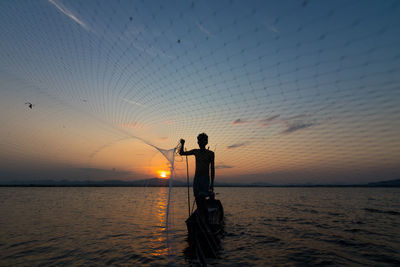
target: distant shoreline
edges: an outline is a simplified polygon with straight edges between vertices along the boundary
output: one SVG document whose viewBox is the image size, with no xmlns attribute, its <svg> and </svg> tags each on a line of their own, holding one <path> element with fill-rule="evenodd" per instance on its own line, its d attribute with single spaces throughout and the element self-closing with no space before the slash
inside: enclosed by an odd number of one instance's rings
<svg viewBox="0 0 400 267">
<path fill-rule="evenodd" d="M 400 188 L 400 185 L 267 185 L 263 186 L 259 185 L 225 185 L 217 186 L 216 184 L 215 188 Z M 28 185 L 0 185 L 0 187 L 143 187 L 167 187 L 169 186 L 151 185 L 93 185 L 36 185 L 32 184 L 32 185 L 26 184 Z M 187 187 L 180 185 L 174 185 L 171 187 Z"/>
<path fill-rule="evenodd" d="M 173 187 L 187 187 L 187 183 L 179 180 L 171 180 L 156 178 L 149 179 L 130 181 L 113 180 L 93 181 L 87 180 L 81 181 L 59 180 L 47 180 L 15 181 L 4 181 L 0 186 L 1 187 L 169 187 L 171 182 Z M 324 188 L 336 187 L 340 188 L 349 187 L 369 188 L 374 187 L 400 187 L 400 179 L 392 180 L 362 184 L 281 184 L 257 183 L 240 184 L 238 183 L 216 183 L 214 187 L 244 187 L 248 188 L 253 187 L 285 188 L 294 187 L 311 188 L 315 187 Z M 192 186 L 191 182 L 189 186 Z"/>
</svg>

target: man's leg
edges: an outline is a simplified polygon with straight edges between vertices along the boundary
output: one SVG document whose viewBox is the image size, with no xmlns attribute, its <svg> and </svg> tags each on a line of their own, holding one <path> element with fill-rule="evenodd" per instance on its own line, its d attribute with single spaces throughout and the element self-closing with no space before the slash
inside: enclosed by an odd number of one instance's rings
<svg viewBox="0 0 400 267">
<path fill-rule="evenodd" d="M 198 196 L 195 198 L 197 207 L 199 212 L 200 217 L 206 222 L 208 223 L 208 211 L 206 202 L 206 198 L 203 196 Z"/>
</svg>

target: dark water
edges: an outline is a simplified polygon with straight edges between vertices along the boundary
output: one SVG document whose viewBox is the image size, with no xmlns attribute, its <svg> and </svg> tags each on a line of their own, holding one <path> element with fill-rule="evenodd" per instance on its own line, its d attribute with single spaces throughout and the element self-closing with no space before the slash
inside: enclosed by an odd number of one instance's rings
<svg viewBox="0 0 400 267">
<path fill-rule="evenodd" d="M 170 222 L 167 235 L 165 224 L 168 188 L 0 188 L 0 266 L 110 266 L 156 266 L 169 264 L 186 265 L 191 263 L 184 255 L 186 231 L 184 221 L 187 215 L 185 188 L 174 188 L 172 192 Z M 400 189 L 374 188 L 217 188 L 218 197 L 224 205 L 226 216 L 226 235 L 222 242 L 224 246 L 219 259 L 210 260 L 209 265 L 228 266 L 313 266 L 317 265 L 352 266 L 400 266 Z"/>
</svg>

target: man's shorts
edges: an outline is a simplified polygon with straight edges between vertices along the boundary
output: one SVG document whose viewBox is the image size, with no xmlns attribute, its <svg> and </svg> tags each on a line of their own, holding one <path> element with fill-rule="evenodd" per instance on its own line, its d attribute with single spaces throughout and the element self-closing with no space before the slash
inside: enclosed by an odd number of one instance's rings
<svg viewBox="0 0 400 267">
<path fill-rule="evenodd" d="M 210 179 L 209 176 L 205 175 L 203 176 L 195 176 L 193 186 L 194 196 L 197 197 L 204 197 L 208 196 L 210 183 Z"/>
</svg>

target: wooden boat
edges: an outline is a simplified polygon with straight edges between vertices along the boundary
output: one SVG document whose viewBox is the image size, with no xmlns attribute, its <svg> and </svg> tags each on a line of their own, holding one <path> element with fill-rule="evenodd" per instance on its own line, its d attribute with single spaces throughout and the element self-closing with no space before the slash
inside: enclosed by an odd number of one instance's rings
<svg viewBox="0 0 400 267">
<path fill-rule="evenodd" d="M 186 221 L 188 233 L 189 251 L 190 258 L 202 264 L 206 264 L 206 258 L 216 258 L 221 247 L 220 244 L 224 231 L 224 213 L 222 203 L 216 199 L 213 192 L 206 200 L 208 215 L 208 222 L 205 222 L 199 215 L 198 210 L 195 210 Z"/>
</svg>

